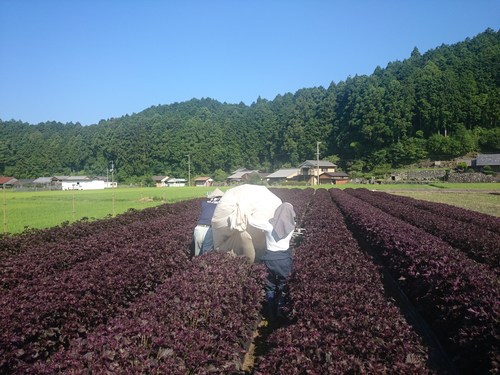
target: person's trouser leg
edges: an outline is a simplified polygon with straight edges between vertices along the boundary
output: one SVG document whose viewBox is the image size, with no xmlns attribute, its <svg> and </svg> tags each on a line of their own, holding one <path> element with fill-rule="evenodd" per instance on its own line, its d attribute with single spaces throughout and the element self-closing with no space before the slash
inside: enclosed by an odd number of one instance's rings
<svg viewBox="0 0 500 375">
<path fill-rule="evenodd" d="M 285 318 L 285 314 L 283 310 L 285 302 L 285 278 L 279 277 L 278 278 L 277 284 L 276 291 L 277 289 L 276 295 L 277 293 L 276 300 L 276 317 L 279 318 Z"/>
<path fill-rule="evenodd" d="M 265 289 L 266 297 L 265 305 L 264 314 L 268 319 L 270 321 L 274 320 L 276 315 L 276 289 L 275 276 L 273 272 L 268 269 L 268 275 L 266 279 Z"/>
<path fill-rule="evenodd" d="M 207 231 L 203 241 L 202 246 L 200 253 L 203 254 L 207 253 L 213 250 L 214 247 L 213 242 L 213 232 L 211 227 L 209 227 Z"/>
<path fill-rule="evenodd" d="M 273 260 L 263 260 L 268 272 L 268 274 L 265 287 L 267 300 L 267 311 L 271 320 L 273 320 L 278 316 L 278 312 L 283 317 L 282 308 L 284 304 L 284 290 L 286 279 L 291 272 L 292 266 L 292 260 L 290 256 L 286 258 Z"/>
<path fill-rule="evenodd" d="M 196 256 L 200 255 L 200 251 L 203 245 L 203 241 L 205 237 L 207 231 L 209 227 L 201 225 L 197 225 L 194 230 L 193 236 L 194 240 L 194 255 Z"/>
</svg>

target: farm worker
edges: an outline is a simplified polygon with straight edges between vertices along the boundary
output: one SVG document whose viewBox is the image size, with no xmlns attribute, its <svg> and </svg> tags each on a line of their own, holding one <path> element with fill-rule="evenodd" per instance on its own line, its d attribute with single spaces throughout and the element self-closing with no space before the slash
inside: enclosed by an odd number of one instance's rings
<svg viewBox="0 0 500 375">
<path fill-rule="evenodd" d="M 266 238 L 266 249 L 264 254 L 261 258 L 268 272 L 265 288 L 266 294 L 266 309 L 269 319 L 272 320 L 277 316 L 281 315 L 281 309 L 283 305 L 283 291 L 286 279 L 290 275 L 292 268 L 292 254 L 290 246 L 290 241 L 296 226 L 295 219 L 296 215 L 293 208 L 292 203 L 284 202 L 276 209 L 273 217 L 267 221 L 258 222 L 252 216 L 248 216 L 248 224 L 256 228 L 263 230 Z"/>
<path fill-rule="evenodd" d="M 224 193 L 220 189 L 216 189 L 211 194 L 207 195 L 208 201 L 203 201 L 201 205 L 201 212 L 193 233 L 194 245 L 194 255 L 197 256 L 210 251 L 213 249 L 213 239 L 211 227 L 211 221 L 217 204 Z"/>
</svg>

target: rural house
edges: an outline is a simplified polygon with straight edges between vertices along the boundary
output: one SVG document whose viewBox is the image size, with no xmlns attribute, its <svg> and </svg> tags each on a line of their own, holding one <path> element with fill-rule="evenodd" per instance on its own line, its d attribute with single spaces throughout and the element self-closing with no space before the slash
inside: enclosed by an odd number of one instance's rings
<svg viewBox="0 0 500 375">
<path fill-rule="evenodd" d="M 233 172 L 233 174 L 229 176 L 226 180 L 228 184 L 233 184 L 243 182 L 250 180 L 252 176 L 257 175 L 260 177 L 259 171 L 255 170 L 250 170 L 245 168 L 241 168 Z"/>
<path fill-rule="evenodd" d="M 312 185 L 316 185 L 318 182 L 318 176 L 323 172 L 333 173 L 337 171 L 336 170 L 337 165 L 325 160 L 319 160 L 319 164 L 317 160 L 307 160 L 299 166 L 300 171 L 299 174 L 300 179 Z"/>
<path fill-rule="evenodd" d="M 53 177 L 39 177 L 33 180 L 33 184 L 37 187 L 48 188 L 52 186 L 53 185 L 52 178 Z"/>
<path fill-rule="evenodd" d="M 51 181 L 63 190 L 83 190 L 83 182 L 91 180 L 86 176 L 52 176 Z"/>
<path fill-rule="evenodd" d="M 274 172 L 268 175 L 267 176 L 266 178 L 269 184 L 278 184 L 287 182 L 297 180 L 297 176 L 299 175 L 299 169 L 297 168 L 290 168 L 286 169 L 281 169 Z"/>
<path fill-rule="evenodd" d="M 347 173 L 343 172 L 324 172 L 320 174 L 320 184 L 334 184 L 338 185 L 341 184 L 345 184 L 349 182 L 349 176 Z"/>
<path fill-rule="evenodd" d="M 212 186 L 213 182 L 213 179 L 209 177 L 196 177 L 194 181 L 195 186 Z"/>
<path fill-rule="evenodd" d="M 86 176 L 57 176 L 58 181 L 60 181 L 62 190 L 95 190 L 104 189 L 108 187 L 116 187 L 116 182 L 108 182 L 101 179 L 93 179 Z"/>
<path fill-rule="evenodd" d="M 17 189 L 20 189 L 31 188 L 34 186 L 33 181 L 33 179 L 19 179 L 14 183 L 14 187 Z"/>
<path fill-rule="evenodd" d="M 492 170 L 496 172 L 500 172 L 500 154 L 479 154 L 476 158 L 472 163 L 472 166 L 478 169 L 481 169 L 487 166 L 491 167 Z"/>
<path fill-rule="evenodd" d="M 167 176 L 152 176 L 152 180 L 154 181 L 156 187 L 164 187 L 168 186 L 166 182 L 171 177 Z"/>
<path fill-rule="evenodd" d="M 166 186 L 169 187 L 179 187 L 186 186 L 187 179 L 177 178 L 169 178 L 166 182 Z"/>
<path fill-rule="evenodd" d="M 8 186 L 12 187 L 18 180 L 16 178 L 12 177 L 0 176 L 0 184 L 2 187 L 6 187 Z"/>
</svg>

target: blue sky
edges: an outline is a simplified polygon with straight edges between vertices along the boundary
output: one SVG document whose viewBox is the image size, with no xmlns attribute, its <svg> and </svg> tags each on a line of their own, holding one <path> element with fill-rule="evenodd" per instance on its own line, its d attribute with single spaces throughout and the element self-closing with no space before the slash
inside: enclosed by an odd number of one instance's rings
<svg viewBox="0 0 500 375">
<path fill-rule="evenodd" d="M 139 112 L 151 106 L 209 97 L 222 102 L 252 104 L 259 96 L 272 101 L 277 95 L 317 86 L 328 87 L 331 82 L 337 83 L 355 75 L 372 74 L 377 66 L 386 67 L 388 62 L 407 59 L 415 46 L 423 53 L 444 44 L 453 44 L 475 36 L 488 28 L 500 30 L 500 0 L 391 0 L 300 0 L 163 0 L 0 0 L 0 120 L 19 120 L 33 124 L 45 121 L 78 122 L 84 125 L 95 124 L 101 120 Z"/>
</svg>

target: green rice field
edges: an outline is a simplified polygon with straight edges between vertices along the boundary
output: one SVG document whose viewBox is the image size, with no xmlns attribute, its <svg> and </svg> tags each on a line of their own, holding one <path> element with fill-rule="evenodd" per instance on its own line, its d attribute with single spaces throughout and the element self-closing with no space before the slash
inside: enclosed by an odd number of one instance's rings
<svg viewBox="0 0 500 375">
<path fill-rule="evenodd" d="M 83 219 L 92 220 L 117 215 L 131 209 L 142 209 L 166 203 L 171 203 L 182 200 L 204 196 L 214 188 L 197 187 L 149 188 L 122 188 L 98 190 L 76 191 L 48 191 L 18 192 L 10 190 L 0 191 L 2 204 L 1 227 L 1 233 L 19 233 L 29 228 L 45 228 L 55 226 L 65 222 L 69 223 Z"/>
<path fill-rule="evenodd" d="M 181 200 L 204 197 L 214 187 L 173 187 L 167 188 L 146 187 L 142 188 L 122 188 L 99 190 L 75 191 L 44 191 L 20 192 L 7 189 L 0 192 L 2 205 L 1 222 L 1 234 L 15 234 L 31 228 L 45 228 L 81 220 L 93 220 L 110 216 L 115 216 L 130 209 L 142 209 L 166 203 L 171 203 Z M 419 199 L 427 200 L 450 204 L 500 217 L 500 184 L 496 183 L 468 184 L 453 184 L 441 183 L 428 185 L 417 184 L 377 185 L 357 185 L 351 184 L 335 186 L 341 188 L 365 188 L 409 196 Z M 321 185 L 322 188 L 331 188 L 333 185 Z"/>
</svg>

